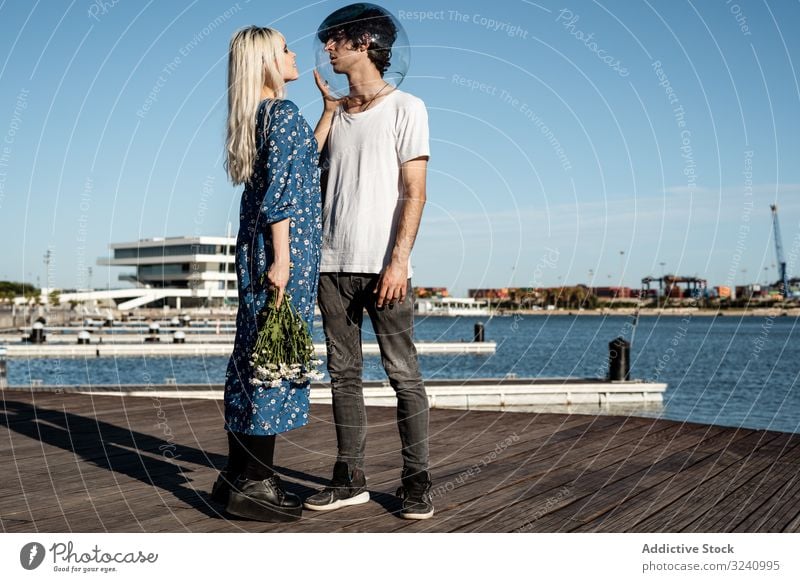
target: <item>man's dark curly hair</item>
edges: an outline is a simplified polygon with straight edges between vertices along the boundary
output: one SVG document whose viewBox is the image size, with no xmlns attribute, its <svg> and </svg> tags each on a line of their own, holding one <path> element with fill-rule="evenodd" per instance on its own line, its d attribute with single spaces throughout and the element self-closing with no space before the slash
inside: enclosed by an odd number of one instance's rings
<svg viewBox="0 0 800 582">
<path fill-rule="evenodd" d="M 391 60 L 392 53 L 391 49 L 397 37 L 397 29 L 389 14 L 381 8 L 371 4 L 359 3 L 346 6 L 334 12 L 325 19 L 317 31 L 317 37 L 323 44 L 332 39 L 337 41 L 348 40 L 352 43 L 354 49 L 367 45 L 368 57 L 382 75 L 388 70 Z"/>
</svg>

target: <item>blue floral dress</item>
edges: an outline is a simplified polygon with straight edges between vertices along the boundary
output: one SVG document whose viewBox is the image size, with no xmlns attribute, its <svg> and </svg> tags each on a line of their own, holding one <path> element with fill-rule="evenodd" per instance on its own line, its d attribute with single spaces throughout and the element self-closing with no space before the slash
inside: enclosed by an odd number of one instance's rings
<svg viewBox="0 0 800 582">
<path fill-rule="evenodd" d="M 258 386 L 252 384 L 253 371 L 250 362 L 258 331 L 258 321 L 263 321 L 263 312 L 270 296 L 265 274 L 273 261 L 270 224 L 290 218 L 290 277 L 286 290 L 294 306 L 311 330 L 317 293 L 321 243 L 321 197 L 319 177 L 317 143 L 312 130 L 293 102 L 284 100 L 266 100 L 259 105 L 256 118 L 257 155 L 253 174 L 242 195 L 240 210 L 240 224 L 236 248 L 236 261 L 239 303 L 235 344 L 227 369 L 224 398 L 226 430 L 253 435 L 273 435 L 303 426 L 308 423 L 309 381 L 297 384 L 284 381 L 280 387 Z"/>
</svg>

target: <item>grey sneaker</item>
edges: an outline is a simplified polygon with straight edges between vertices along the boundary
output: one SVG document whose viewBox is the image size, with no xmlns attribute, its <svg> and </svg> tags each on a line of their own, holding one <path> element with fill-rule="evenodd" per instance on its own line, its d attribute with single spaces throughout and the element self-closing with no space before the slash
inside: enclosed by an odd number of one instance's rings
<svg viewBox="0 0 800 582">
<path fill-rule="evenodd" d="M 321 491 L 307 498 L 304 503 L 304 508 L 315 511 L 328 511 L 347 506 L 366 503 L 370 500 L 369 493 L 366 489 L 366 481 L 363 471 L 359 469 L 354 469 L 351 475 L 347 463 L 338 460 L 334 465 L 333 474 L 330 484 Z"/>
<path fill-rule="evenodd" d="M 404 469 L 402 480 L 402 485 L 397 492 L 397 496 L 401 498 L 402 502 L 402 508 L 399 516 L 405 519 L 421 520 L 431 518 L 434 513 L 434 508 L 430 491 L 432 485 L 430 475 L 427 471 L 423 471 L 412 474 Z"/>
</svg>

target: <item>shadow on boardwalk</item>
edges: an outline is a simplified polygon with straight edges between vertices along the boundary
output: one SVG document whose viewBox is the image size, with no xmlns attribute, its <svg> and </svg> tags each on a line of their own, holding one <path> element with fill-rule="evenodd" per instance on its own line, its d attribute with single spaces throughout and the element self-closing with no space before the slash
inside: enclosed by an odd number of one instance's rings
<svg viewBox="0 0 800 582">
<path fill-rule="evenodd" d="M 800 435 L 625 417 L 431 410 L 431 460 L 437 516 L 424 522 L 409 522 L 398 518 L 399 503 L 393 494 L 399 483 L 399 444 L 393 408 L 370 408 L 367 471 L 372 501 L 365 505 L 323 514 L 306 513 L 299 523 L 275 525 L 234 519 L 209 500 L 208 493 L 219 468 L 225 464 L 226 443 L 220 401 L 163 399 L 4 391 L 0 423 L 7 434 L 0 442 L 5 478 L 0 486 L 0 522 L 5 532 L 66 531 L 324 531 L 653 532 L 676 531 L 713 532 L 800 531 Z M 328 406 L 313 406 L 310 426 L 280 436 L 277 449 L 277 465 L 295 493 L 306 495 L 326 482 L 335 456 L 335 435 Z"/>
</svg>

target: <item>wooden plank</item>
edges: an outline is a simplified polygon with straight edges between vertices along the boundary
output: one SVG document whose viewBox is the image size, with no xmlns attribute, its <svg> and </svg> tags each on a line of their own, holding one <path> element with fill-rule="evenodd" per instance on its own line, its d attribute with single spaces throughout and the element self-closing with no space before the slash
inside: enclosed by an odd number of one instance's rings
<svg viewBox="0 0 800 582">
<path fill-rule="evenodd" d="M 119 487 L 111 486 L 111 494 L 116 496 L 119 492 Z M 396 427 L 387 425 L 386 432 L 396 432 Z M 139 462 L 138 458 L 132 462 L 135 467 Z M 394 424 L 394 411 L 391 411 L 392 417 L 392 424 Z M 114 469 L 120 469 L 120 466 L 114 465 Z M 130 500 L 130 496 L 128 493 L 126 501 Z M 151 476 L 154 471 L 150 470 L 148 472 Z M 303 431 L 292 431 L 295 433 L 300 433 Z M 216 476 L 214 473 L 214 477 Z"/>
<path fill-rule="evenodd" d="M 211 486 L 225 460 L 227 446 L 220 402 L 191 400 L 159 401 L 174 435 L 177 459 L 171 462 L 158 455 L 158 446 L 167 443 L 155 422 L 154 399 L 70 394 L 14 393 L 14 399 L 3 393 L 5 436 L 0 443 L 2 454 L 15 458 L 15 472 L 0 485 L 0 525 L 3 531 L 454 531 L 513 531 L 532 523 L 531 531 L 624 531 L 649 519 L 652 524 L 669 522 L 669 513 L 684 504 L 688 509 L 677 513 L 680 525 L 726 529 L 732 515 L 742 531 L 797 531 L 800 527 L 800 482 L 791 471 L 800 460 L 800 437 L 648 419 L 442 410 L 431 410 L 430 436 L 431 468 L 436 489 L 437 517 L 426 522 L 406 522 L 397 515 L 400 505 L 393 492 L 399 484 L 401 457 L 394 408 L 369 408 L 367 475 L 373 499 L 369 504 L 329 513 L 306 512 L 300 523 L 270 524 L 233 519 L 207 497 Z M 275 460 L 289 478 L 288 489 L 307 494 L 326 484 L 337 450 L 329 406 L 312 405 L 313 420 L 307 428 L 282 434 Z M 517 437 L 498 453 L 496 445 L 513 435 Z"/>
<path fill-rule="evenodd" d="M 626 448 L 640 441 L 654 423 L 658 425 L 658 421 L 631 418 L 624 420 L 622 424 L 616 418 L 614 424 L 597 427 L 596 431 L 588 430 L 579 434 L 569 433 L 536 453 L 532 453 L 528 450 L 511 450 L 509 455 L 504 455 L 490 465 L 476 477 L 461 484 L 457 483 L 437 503 L 437 519 L 446 523 L 447 530 L 455 530 L 474 514 L 483 517 L 508 504 L 507 496 L 519 495 L 521 483 L 532 487 L 551 480 L 565 468 L 588 458 L 594 458 L 604 450 L 623 459 L 627 455 Z M 399 520 L 391 531 L 423 531 L 430 526 Z M 666 430 L 669 424 L 663 424 L 662 430 Z"/>
<path fill-rule="evenodd" d="M 368 442 L 367 472 L 370 490 L 378 495 L 378 499 L 385 497 L 393 497 L 394 491 L 399 484 L 398 480 L 400 469 L 399 465 L 394 461 L 376 466 L 374 453 Z M 377 515 L 386 515 L 386 508 L 376 503 L 356 508 L 350 508 L 343 514 L 337 514 L 334 520 L 331 514 L 316 514 L 307 511 L 304 519 L 327 521 L 344 525 L 365 519 L 372 519 Z M 439 446 L 431 448 L 431 465 L 437 467 L 436 471 L 441 471 L 450 466 L 463 464 L 463 459 L 454 459 L 451 450 L 457 445 L 464 445 L 464 438 L 459 431 L 453 430 L 450 435 L 452 446 L 444 442 L 441 434 L 435 439 Z M 484 434 L 482 439 L 474 438 L 469 448 L 477 458 L 486 452 L 493 450 L 496 444 L 496 434 Z M 572 426 L 588 426 L 595 420 L 587 417 L 577 417 L 566 422 L 562 421 L 557 426 L 564 427 L 566 431 Z M 541 438 L 552 433 L 553 429 L 548 426 L 529 430 L 524 433 L 523 438 Z M 296 491 L 307 495 L 314 491 L 310 488 L 305 491 Z M 441 449 L 444 456 L 440 457 L 435 449 Z M 293 523 L 292 531 L 297 531 L 297 525 Z M 328 473 L 330 466 L 326 466 L 324 476 Z M 277 526 L 271 526 L 270 531 L 274 531 Z M 228 530 L 227 526 L 223 526 L 220 530 Z M 311 528 L 319 527 L 319 522 Z M 510 428 L 503 426 L 504 431 Z M 398 503 L 395 511 L 400 508 Z"/>
<path fill-rule="evenodd" d="M 481 513 L 478 508 L 463 513 L 457 531 L 515 531 L 564 531 L 566 522 L 562 512 L 556 517 L 550 516 L 562 508 L 589 497 L 605 484 L 646 470 L 656 462 L 664 463 L 673 454 L 697 447 L 706 439 L 722 433 L 724 429 L 693 425 L 681 425 L 668 428 L 653 435 L 611 450 L 599 452 L 595 455 L 581 458 L 557 471 L 539 483 L 525 483 L 519 485 L 514 499 L 502 498 L 498 508 L 489 513 Z M 491 522 L 496 522 L 495 526 L 489 528 Z"/>
<path fill-rule="evenodd" d="M 667 479 L 659 482 L 654 478 L 638 483 L 637 487 L 624 496 L 619 498 L 616 506 L 611 507 L 603 514 L 577 527 L 573 531 L 621 531 L 626 527 L 631 527 L 651 515 L 657 513 L 676 501 L 685 499 L 704 478 L 709 478 L 726 468 L 719 463 L 719 455 L 709 454 L 707 448 L 702 448 L 687 459 L 683 467 L 669 475 Z M 745 444 L 736 446 L 740 448 L 753 440 L 757 442 L 776 438 L 777 434 L 757 432 L 747 436 L 751 441 L 739 441 Z M 721 449 L 734 444 L 735 431 L 728 431 L 718 439 Z"/>
<path fill-rule="evenodd" d="M 800 511 L 798 511 L 788 522 L 780 531 L 787 533 L 800 533 Z M 800 482 L 800 478 L 796 477 L 793 480 L 793 484 Z M 797 508 L 793 507 L 793 512 Z M 792 514 L 786 514 L 788 516 Z"/>
<path fill-rule="evenodd" d="M 737 439 L 737 433 L 728 431 L 713 441 L 706 441 L 703 446 L 692 452 L 678 469 L 658 470 L 660 466 L 656 465 L 642 475 L 623 480 L 602 491 L 592 503 L 587 503 L 572 519 L 576 526 L 569 531 L 618 531 L 622 528 L 632 528 L 639 522 L 673 504 L 684 504 L 694 493 L 703 480 L 716 479 L 715 475 L 723 474 L 731 476 L 725 471 L 755 450 L 766 440 L 776 439 L 779 435 L 746 431 L 746 436 Z M 673 531 L 682 529 L 679 524 L 668 522 L 654 527 L 656 531 Z M 696 515 L 702 508 L 694 507 L 689 513 L 678 512 L 679 515 Z M 708 445 L 712 443 L 722 449 L 716 452 L 709 452 Z M 606 504 L 597 501 L 602 498 Z"/>
<path fill-rule="evenodd" d="M 140 491 L 139 493 L 134 492 L 132 498 L 131 494 L 126 494 L 124 500 L 117 501 L 117 503 L 130 503 L 134 505 L 142 498 L 146 497 L 148 495 L 142 495 Z M 199 493 L 196 491 L 192 491 L 198 495 L 197 499 L 191 500 L 193 504 L 204 501 L 201 498 L 206 492 Z M 111 523 L 108 519 L 104 522 L 105 526 L 114 529 L 114 527 L 118 522 L 112 518 Z M 128 521 L 131 521 L 127 518 L 120 523 L 125 527 L 129 526 Z M 186 524 L 182 523 L 175 523 L 175 527 L 182 526 L 177 529 L 180 529 Z M 193 516 L 198 514 L 197 509 L 192 509 L 191 512 Z M 168 501 L 165 505 L 171 505 Z M 108 505 L 104 504 L 104 509 Z M 166 496 L 171 499 L 172 496 Z M 141 489 L 141 487 L 137 487 L 137 489 Z M 113 505 L 114 500 L 111 501 Z M 137 521 L 137 527 L 139 524 Z"/>
<path fill-rule="evenodd" d="M 800 448 L 794 447 L 782 461 L 791 474 L 790 478 L 783 484 L 779 491 L 775 492 L 772 496 L 765 499 L 763 505 L 748 515 L 735 526 L 734 532 L 762 531 L 771 532 L 800 532 L 800 475 L 797 471 L 797 467 L 800 466 Z M 793 435 L 795 440 L 799 438 L 798 435 Z"/>
<path fill-rule="evenodd" d="M 720 491 L 727 479 L 733 479 L 742 462 L 750 456 L 753 446 L 757 447 L 759 443 L 752 443 L 752 437 L 741 443 L 741 447 L 737 449 L 727 446 L 715 454 L 714 464 L 706 464 L 705 473 L 700 473 L 692 489 L 659 511 L 638 522 L 631 530 L 636 532 L 659 531 L 683 531 L 700 516 L 712 510 L 714 504 L 717 500 L 713 493 Z M 757 432 L 756 436 L 768 441 L 787 438 L 776 433 Z M 705 486 L 706 480 L 710 485 Z"/>
<path fill-rule="evenodd" d="M 732 532 L 737 524 L 751 514 L 759 514 L 765 503 L 775 495 L 796 473 L 796 465 L 781 459 L 787 455 L 772 456 L 764 453 L 759 449 L 731 465 L 712 479 L 705 480 L 690 494 L 692 499 L 703 498 L 707 503 L 694 513 L 697 518 L 681 528 L 683 532 Z M 784 445 L 790 447 L 788 451 L 797 446 L 797 442 L 792 442 L 788 434 L 769 442 L 773 445 L 782 441 Z M 775 507 L 772 503 L 768 502 L 769 507 Z"/>
<path fill-rule="evenodd" d="M 114 442 L 122 439 L 111 438 L 107 441 L 99 435 L 84 435 L 89 442 L 88 446 L 80 447 L 77 455 L 65 447 L 71 447 L 70 437 L 75 436 L 70 430 L 64 430 L 61 438 L 65 439 L 62 450 L 44 457 L 30 459 L 23 467 L 26 490 L 37 492 L 48 489 L 51 481 L 58 479 L 61 491 L 71 491 L 77 486 L 83 488 L 78 475 L 73 471 L 77 462 L 114 470 L 123 473 L 130 473 L 147 464 L 160 460 L 168 464 L 172 462 L 167 458 L 163 458 L 158 452 L 135 448 L 135 442 Z M 179 456 L 177 460 L 181 463 L 191 462 L 202 463 L 215 462 L 222 465 L 226 457 L 220 455 L 212 455 L 199 449 L 176 445 L 174 454 Z M 5 509 L 8 501 L 7 491 L 3 490 L 0 499 L 0 509 Z"/>
<path fill-rule="evenodd" d="M 307 511 L 305 515 L 311 520 L 317 520 L 317 525 L 311 527 L 319 529 L 319 522 L 327 522 L 326 529 L 366 519 L 371 520 L 375 517 L 388 515 L 386 505 L 394 503 L 398 506 L 390 511 L 399 510 L 399 504 L 393 496 L 394 491 L 398 485 L 399 467 L 394 461 L 382 471 L 376 473 L 373 462 L 374 456 L 369 454 L 367 461 L 367 471 L 370 489 L 383 504 L 375 502 L 356 508 L 349 508 L 344 512 L 335 512 L 335 517 L 332 513 L 316 514 Z M 488 435 L 483 441 L 489 446 L 484 449 L 476 449 L 470 446 L 470 450 L 474 450 L 476 458 L 480 458 L 484 450 L 490 450 L 496 445 L 496 440 L 493 435 Z M 591 418 L 575 418 L 575 422 L 588 425 L 595 421 Z M 432 465 L 438 465 L 438 460 L 432 447 Z M 227 525 L 221 525 L 217 530 L 224 531 L 229 530 Z M 560 422 L 556 426 L 568 426 L 568 423 Z M 390 515 L 393 520 L 399 520 L 398 516 Z M 297 524 L 291 524 L 295 527 L 290 531 L 297 531 Z M 271 526 L 270 531 L 281 526 Z M 456 464 L 463 461 L 451 461 Z M 457 430 L 454 435 L 459 436 Z M 538 426 L 536 430 L 542 430 Z"/>
<path fill-rule="evenodd" d="M 153 421 L 135 422 L 124 425 L 118 425 L 70 414 L 62 417 L 62 421 L 57 427 L 51 423 L 31 422 L 23 427 L 18 427 L 14 432 L 29 439 L 14 438 L 14 442 L 23 445 L 5 452 L 19 464 L 39 464 L 46 460 L 51 467 L 69 461 L 68 457 L 58 454 L 68 448 L 70 453 L 76 454 L 88 461 L 104 458 L 105 454 L 99 444 L 103 442 L 142 451 L 146 453 L 157 454 L 166 447 L 185 458 L 195 458 L 205 454 L 202 448 L 185 445 L 191 432 L 179 419 L 168 418 L 166 430 L 159 429 Z M 216 418 L 208 418 L 198 415 L 197 422 L 216 421 Z M 155 435 L 136 430 L 136 426 L 155 432 Z M 88 430 L 87 424 L 93 425 L 93 430 Z"/>
<path fill-rule="evenodd" d="M 136 498 L 137 487 L 141 487 L 140 482 L 148 489 L 159 485 L 163 487 L 168 480 L 168 487 L 175 488 L 182 479 L 183 470 L 191 474 L 195 471 L 189 464 L 154 458 L 145 455 L 139 456 L 134 452 L 128 452 L 127 456 L 111 455 L 104 457 L 104 463 L 101 467 L 106 474 L 101 474 L 92 479 L 91 498 L 97 498 L 100 490 L 99 498 L 107 503 L 126 506 L 132 495 Z M 82 504 L 88 497 L 82 475 L 75 478 L 78 490 L 87 495 L 83 498 L 79 497 L 72 503 Z M 208 481 L 209 488 L 216 475 L 216 470 Z M 63 489 L 61 481 L 59 481 L 59 493 Z M 59 504 L 51 502 L 50 507 Z M 205 494 L 198 492 L 195 497 Z M 40 512 L 41 508 L 37 508 L 37 516 Z M 104 482 L 105 486 L 96 487 Z"/>
</svg>

